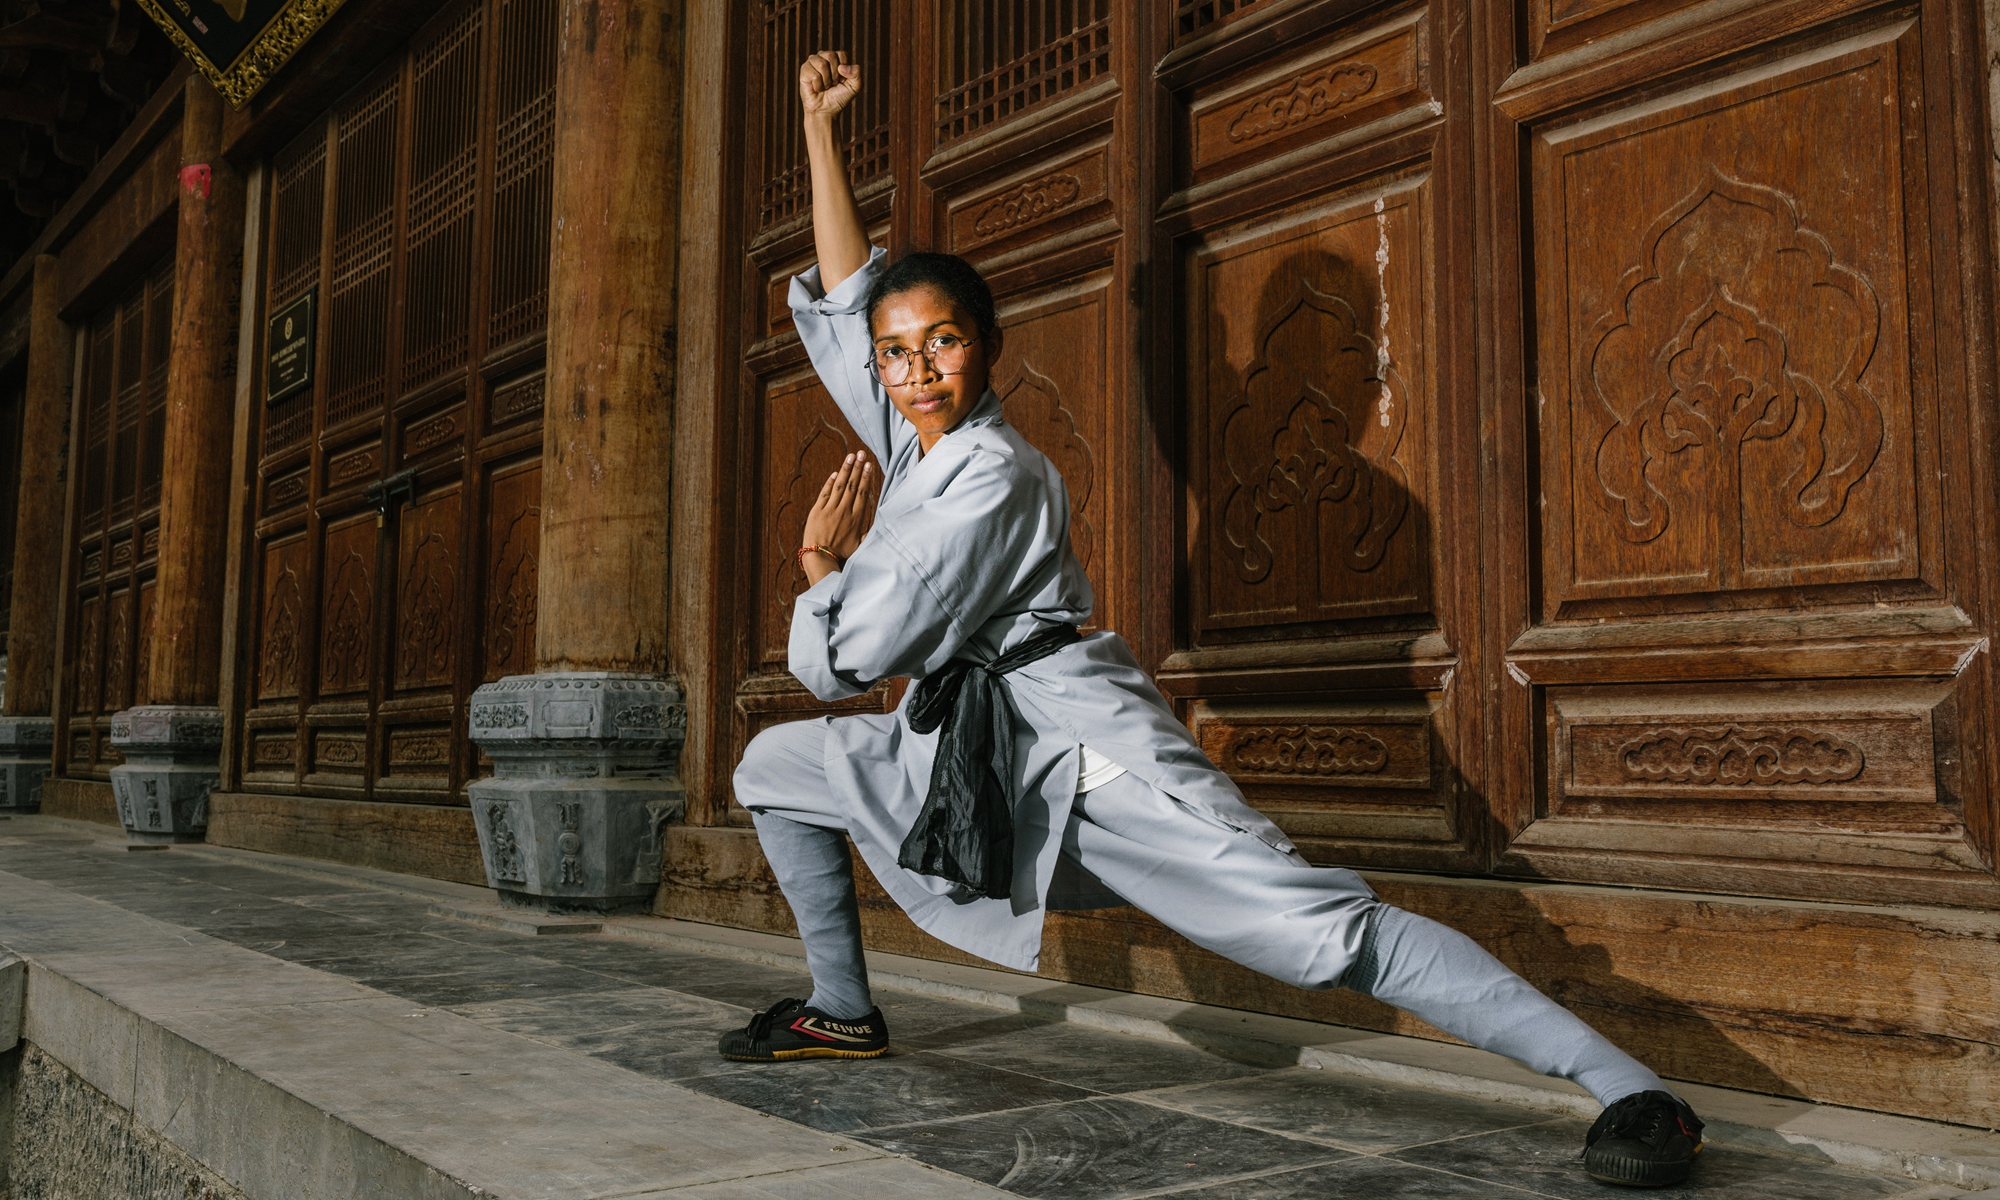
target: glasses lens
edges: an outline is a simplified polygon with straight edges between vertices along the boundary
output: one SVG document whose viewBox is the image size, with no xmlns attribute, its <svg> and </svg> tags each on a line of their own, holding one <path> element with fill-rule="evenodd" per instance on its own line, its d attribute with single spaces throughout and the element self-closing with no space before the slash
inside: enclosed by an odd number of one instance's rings
<svg viewBox="0 0 2000 1200">
<path fill-rule="evenodd" d="M 958 374 L 963 368 L 966 355 L 966 343 L 954 338 L 937 338 L 931 344 L 929 357 L 936 371 L 942 375 Z"/>
<path fill-rule="evenodd" d="M 911 355 L 907 351 L 898 350 L 891 352 L 878 352 L 873 360 L 878 378 L 886 385 L 899 385 L 907 381 L 910 370 Z"/>
</svg>

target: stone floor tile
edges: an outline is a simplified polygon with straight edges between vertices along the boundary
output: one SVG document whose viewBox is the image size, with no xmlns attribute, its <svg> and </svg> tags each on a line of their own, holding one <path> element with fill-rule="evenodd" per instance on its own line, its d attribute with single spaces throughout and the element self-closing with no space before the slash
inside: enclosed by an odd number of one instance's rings
<svg viewBox="0 0 2000 1200">
<path fill-rule="evenodd" d="M 1329 1162 L 1344 1156 L 1338 1150 L 1120 1098 L 1093 1098 L 1069 1103 L 854 1134 L 858 1139 L 1024 1196 L 1064 1200 L 1100 1200 L 1205 1183 L 1269 1169 Z"/>
<path fill-rule="evenodd" d="M 1080 1089 L 992 1068 L 923 1054 L 891 1055 L 869 1060 L 816 1059 L 768 1064 L 748 1064 L 756 1069 L 726 1071 L 679 1078 L 679 1086 L 828 1132 L 845 1132 L 954 1118 L 1065 1101 L 1090 1095 Z"/>
<path fill-rule="evenodd" d="M 1363 1156 L 1331 1164 L 1278 1172 L 1153 1195 L 1179 1200 L 1530 1200 L 1543 1195 L 1484 1180 L 1465 1177 L 1380 1157 Z M 1614 1200 L 1608 1188 L 1599 1200 Z"/>
<path fill-rule="evenodd" d="M 936 1048 L 934 1052 L 1106 1093 L 1125 1093 L 1232 1079 L 1269 1073 L 1271 1068 L 1239 1062 L 1208 1051 L 1069 1024 L 1040 1023 Z"/>
<path fill-rule="evenodd" d="M 1404 1146 L 1553 1120 L 1548 1115 L 1505 1105 L 1306 1068 L 1290 1068 L 1210 1085 L 1148 1094 L 1142 1098 L 1201 1115 L 1308 1138 L 1365 1153 L 1377 1153 Z"/>
<path fill-rule="evenodd" d="M 1586 1176 L 1579 1158 L 1588 1124 L 1579 1120 L 1558 1119 L 1533 1126 L 1431 1143 L 1394 1152 L 1390 1157 L 1467 1176 L 1531 1189 L 1565 1200 L 1604 1200 L 1607 1188 Z M 1804 1160 L 1710 1146 L 1700 1155 L 1687 1186 L 1650 1190 L 1652 1197 L 1698 1197 L 1702 1200 L 1869 1200 L 1908 1191 L 1911 1181 L 1889 1179 Z"/>
</svg>

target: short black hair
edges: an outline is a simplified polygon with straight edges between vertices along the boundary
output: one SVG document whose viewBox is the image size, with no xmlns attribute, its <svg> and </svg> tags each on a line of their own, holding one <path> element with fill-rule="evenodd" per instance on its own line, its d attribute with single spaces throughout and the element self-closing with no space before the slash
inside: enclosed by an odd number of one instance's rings
<svg viewBox="0 0 2000 1200">
<path fill-rule="evenodd" d="M 866 295 L 866 316 L 872 333 L 873 316 L 879 304 L 890 296 L 925 287 L 936 289 L 974 321 L 981 337 L 991 336 L 1000 330 L 992 290 L 978 271 L 964 259 L 952 254 L 928 251 L 914 251 L 901 257 L 874 280 Z"/>
</svg>

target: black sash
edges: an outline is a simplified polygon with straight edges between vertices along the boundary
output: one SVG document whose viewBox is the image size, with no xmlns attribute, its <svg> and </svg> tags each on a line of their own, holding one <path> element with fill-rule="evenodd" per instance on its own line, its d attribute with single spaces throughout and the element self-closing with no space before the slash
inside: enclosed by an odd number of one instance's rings
<svg viewBox="0 0 2000 1200">
<path fill-rule="evenodd" d="M 1012 794 L 1015 723 L 999 677 L 1065 648 L 1082 638 L 1076 626 L 1049 627 L 985 665 L 958 658 L 919 682 L 905 712 L 909 727 L 917 733 L 928 733 L 942 725 L 929 794 L 899 853 L 898 864 L 917 873 L 952 880 L 990 899 L 1010 896 L 1013 870 Z"/>
</svg>

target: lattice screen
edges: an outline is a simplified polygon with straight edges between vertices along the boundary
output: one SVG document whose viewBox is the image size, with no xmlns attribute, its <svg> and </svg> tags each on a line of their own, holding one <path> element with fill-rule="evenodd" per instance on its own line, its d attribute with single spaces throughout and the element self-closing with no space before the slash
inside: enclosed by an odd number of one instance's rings
<svg viewBox="0 0 2000 1200">
<path fill-rule="evenodd" d="M 468 344 L 467 318 L 474 279 L 475 203 L 478 197 L 478 119 L 483 9 L 472 6 L 413 55 L 406 245 L 408 279 L 405 296 L 401 387 L 407 391 L 465 363 Z"/>
<path fill-rule="evenodd" d="M 889 78 L 891 24 L 888 0 L 768 0 L 763 4 L 758 85 L 763 111 L 763 162 L 759 206 L 759 228 L 767 228 L 809 208 L 810 182 L 800 117 L 797 82 L 799 65 L 816 50 L 843 49 L 873 71 L 860 97 L 839 118 L 835 128 L 845 144 L 850 176 L 856 187 L 889 172 L 891 139 Z"/>
<path fill-rule="evenodd" d="M 1260 0 L 1174 0 L 1174 17 L 1177 40 L 1184 40 L 1206 30 L 1210 25 L 1228 20 L 1256 4 Z"/>
<path fill-rule="evenodd" d="M 324 243 L 327 130 L 323 123 L 316 123 L 274 159 L 273 181 L 270 306 L 275 311 L 319 284 Z M 263 451 L 267 456 L 302 443 L 312 430 L 313 392 L 309 390 L 284 398 L 268 409 L 263 431 Z"/>
<path fill-rule="evenodd" d="M 1111 66 L 1111 0 L 1036 0 L 1003 6 L 976 0 L 951 0 L 941 7 L 938 43 L 943 60 L 940 64 L 945 89 L 936 101 L 936 140 L 940 145 L 1004 120 L 1109 73 Z"/>
<path fill-rule="evenodd" d="M 491 123 L 494 167 L 488 344 L 496 347 L 510 344 L 540 329 L 546 321 L 550 241 L 556 25 L 559 13 L 557 0 L 499 0 L 496 10 L 496 64 Z"/>
<path fill-rule="evenodd" d="M 394 73 L 358 97 L 336 116 L 333 231 L 325 361 L 329 380 L 324 426 L 333 427 L 368 414 L 381 406 L 385 392 L 396 198 L 396 155 L 402 76 Z"/>
</svg>

